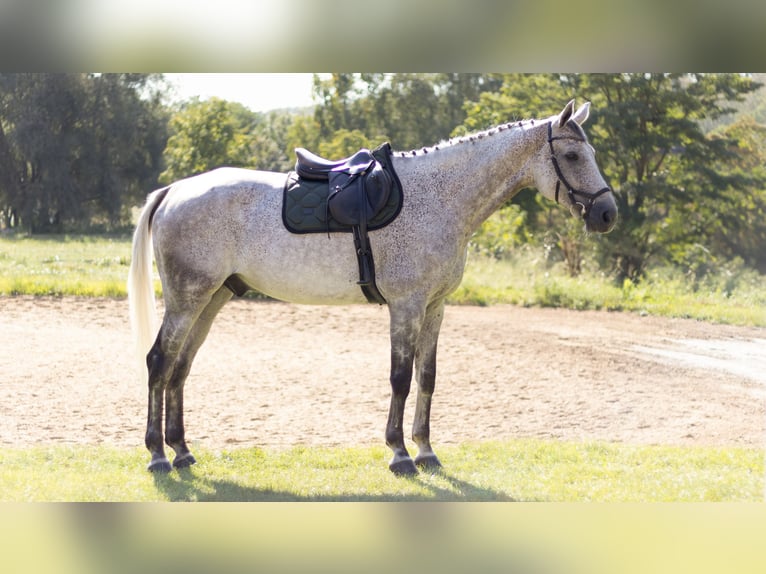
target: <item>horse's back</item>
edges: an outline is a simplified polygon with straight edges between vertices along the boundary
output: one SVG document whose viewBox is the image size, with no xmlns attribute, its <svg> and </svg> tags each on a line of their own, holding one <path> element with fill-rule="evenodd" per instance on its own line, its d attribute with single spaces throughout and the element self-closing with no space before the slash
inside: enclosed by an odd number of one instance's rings
<svg viewBox="0 0 766 574">
<path fill-rule="evenodd" d="M 280 193 L 285 181 L 285 174 L 241 168 L 223 167 L 171 183 L 169 193 L 161 208 L 167 214 L 180 210 L 184 211 L 207 208 L 212 204 L 226 206 L 229 202 L 232 209 L 240 207 L 243 199 L 254 201 Z"/>
<path fill-rule="evenodd" d="M 292 234 L 285 228 L 282 218 L 282 200 L 286 174 L 235 168 L 221 168 L 173 183 L 166 199 L 157 211 L 153 227 L 155 250 L 160 275 L 170 278 L 179 276 L 178 270 L 189 276 L 209 278 L 211 286 L 219 283 L 232 274 L 237 274 L 248 286 L 278 299 L 304 303 L 351 303 L 365 300 L 356 283 L 358 278 L 353 243 L 350 234 L 333 234 L 331 239 L 325 234 Z"/>
</svg>

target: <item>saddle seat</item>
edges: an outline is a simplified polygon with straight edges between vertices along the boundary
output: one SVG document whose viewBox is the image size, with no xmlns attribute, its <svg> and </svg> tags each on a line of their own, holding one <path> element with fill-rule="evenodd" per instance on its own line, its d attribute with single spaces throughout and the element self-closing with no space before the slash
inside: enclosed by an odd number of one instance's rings
<svg viewBox="0 0 766 574">
<path fill-rule="evenodd" d="M 350 157 L 338 160 L 330 160 L 317 155 L 301 147 L 295 149 L 297 159 L 295 169 L 296 173 L 300 176 L 307 179 L 320 180 L 329 179 L 331 172 L 344 172 L 352 175 L 363 171 L 370 167 L 375 161 L 374 155 L 367 149 L 361 149 Z"/>
<path fill-rule="evenodd" d="M 391 177 L 370 150 L 363 148 L 351 156 L 340 160 L 327 160 L 303 148 L 296 148 L 296 158 L 295 172 L 301 177 L 311 180 L 326 180 L 329 184 L 328 209 L 333 218 L 341 224 L 352 226 L 360 225 L 365 229 L 368 221 L 375 217 L 386 205 L 394 183 Z"/>
</svg>

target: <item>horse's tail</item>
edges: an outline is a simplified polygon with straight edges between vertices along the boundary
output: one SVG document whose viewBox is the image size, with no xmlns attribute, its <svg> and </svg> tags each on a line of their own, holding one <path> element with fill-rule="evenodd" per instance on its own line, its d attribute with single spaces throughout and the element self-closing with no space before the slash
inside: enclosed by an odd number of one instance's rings
<svg viewBox="0 0 766 574">
<path fill-rule="evenodd" d="M 132 257 L 127 286 L 129 302 L 131 326 L 135 342 L 136 355 L 139 362 L 140 372 L 146 373 L 146 364 L 144 360 L 153 343 L 153 339 L 156 335 L 157 323 L 152 266 L 153 259 L 151 233 L 151 224 L 153 215 L 171 188 L 165 187 L 150 194 L 139 217 L 133 237 L 132 250 Z"/>
</svg>

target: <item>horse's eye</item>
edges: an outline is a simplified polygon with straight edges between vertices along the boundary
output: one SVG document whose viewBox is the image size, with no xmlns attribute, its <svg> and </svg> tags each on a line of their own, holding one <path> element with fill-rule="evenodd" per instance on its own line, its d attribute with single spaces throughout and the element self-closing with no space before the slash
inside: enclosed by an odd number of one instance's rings
<svg viewBox="0 0 766 574">
<path fill-rule="evenodd" d="M 570 152 L 565 153 L 565 158 L 570 161 L 577 161 L 579 158 L 578 154 L 575 152 L 570 151 Z"/>
</svg>

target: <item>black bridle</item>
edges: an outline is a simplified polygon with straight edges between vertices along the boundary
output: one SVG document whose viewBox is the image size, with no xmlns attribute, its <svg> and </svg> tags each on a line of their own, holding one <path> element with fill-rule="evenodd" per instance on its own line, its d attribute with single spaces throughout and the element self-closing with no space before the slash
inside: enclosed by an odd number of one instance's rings
<svg viewBox="0 0 766 574">
<path fill-rule="evenodd" d="M 555 192 L 555 201 L 559 204 L 559 195 L 560 185 L 562 182 L 568 191 L 568 197 L 571 205 L 580 207 L 583 218 L 586 219 L 597 198 L 603 194 L 612 191 L 610 187 L 607 186 L 595 192 L 591 192 L 575 189 L 568 181 L 561 170 L 553 148 L 553 140 L 571 139 L 576 141 L 585 142 L 587 141 L 581 138 L 570 136 L 561 136 L 553 137 L 552 132 L 552 123 L 548 122 L 548 142 L 550 150 L 551 159 L 558 179 L 557 180 Z M 577 200 L 579 196 L 583 201 Z"/>
</svg>

